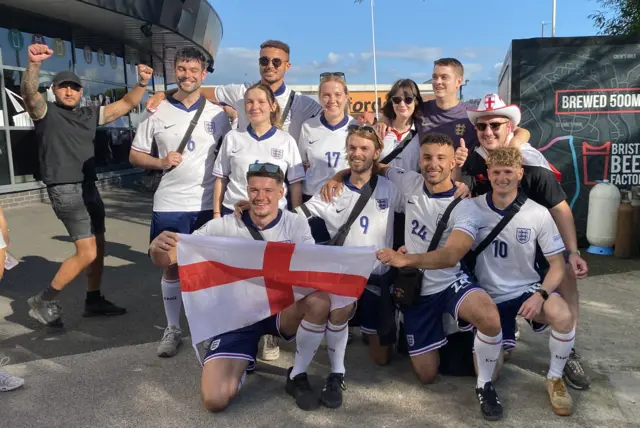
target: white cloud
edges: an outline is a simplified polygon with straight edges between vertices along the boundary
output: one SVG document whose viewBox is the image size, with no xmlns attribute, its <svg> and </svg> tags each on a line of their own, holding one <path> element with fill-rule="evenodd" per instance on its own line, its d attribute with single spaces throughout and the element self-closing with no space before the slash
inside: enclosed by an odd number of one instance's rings
<svg viewBox="0 0 640 428">
<path fill-rule="evenodd" d="M 459 55 L 462 57 L 473 58 L 477 58 L 477 53 L 476 49 L 470 47 L 466 47 L 461 49 L 460 48 Z"/>
<path fill-rule="evenodd" d="M 437 47 L 427 47 L 421 46 L 409 45 L 407 46 L 402 46 L 397 49 L 391 50 L 384 50 L 376 51 L 376 55 L 381 58 L 389 58 L 420 62 L 427 61 L 434 61 L 442 56 L 442 49 Z"/>
<path fill-rule="evenodd" d="M 500 70 L 502 68 L 503 64 L 503 62 L 498 62 L 494 65 L 494 69 L 496 69 Z"/>
<path fill-rule="evenodd" d="M 330 52 L 327 57 L 326 60 L 327 63 L 331 65 L 336 64 L 341 61 L 344 57 L 344 56 L 331 52 Z"/>
</svg>

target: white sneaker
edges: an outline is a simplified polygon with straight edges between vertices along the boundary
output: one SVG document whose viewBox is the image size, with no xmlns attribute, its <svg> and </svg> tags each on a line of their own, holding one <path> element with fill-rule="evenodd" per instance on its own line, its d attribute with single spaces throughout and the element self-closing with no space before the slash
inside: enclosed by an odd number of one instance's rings
<svg viewBox="0 0 640 428">
<path fill-rule="evenodd" d="M 162 338 L 158 347 L 157 354 L 160 357 L 168 358 L 174 356 L 178 352 L 178 348 L 182 345 L 181 330 L 174 326 L 168 326 L 165 330 Z"/>
<path fill-rule="evenodd" d="M 265 335 L 267 336 L 263 336 L 263 345 L 261 355 L 261 359 L 265 361 L 274 361 L 279 359 L 280 353 L 278 338 L 270 335 Z"/>
<path fill-rule="evenodd" d="M 3 392 L 10 391 L 16 389 L 20 387 L 24 384 L 24 379 L 12 375 L 4 370 L 0 369 L 0 391 Z M 5 356 L 0 362 L 0 367 L 5 365 L 9 362 L 9 358 Z"/>
</svg>

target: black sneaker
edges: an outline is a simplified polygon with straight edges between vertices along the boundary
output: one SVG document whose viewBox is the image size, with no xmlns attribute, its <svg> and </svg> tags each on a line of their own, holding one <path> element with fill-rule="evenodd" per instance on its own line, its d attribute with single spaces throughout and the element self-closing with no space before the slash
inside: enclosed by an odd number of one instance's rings
<svg viewBox="0 0 640 428">
<path fill-rule="evenodd" d="M 344 374 L 338 373 L 331 373 L 328 377 L 325 385 L 320 394 L 322 404 L 329 408 L 337 408 L 342 405 L 343 397 L 342 391 L 346 391 L 346 386 L 344 382 Z"/>
<path fill-rule="evenodd" d="M 566 383 L 567 384 L 574 389 L 579 390 L 587 390 L 590 386 L 590 381 L 587 375 L 586 375 L 580 362 L 580 357 L 573 347 L 572 350 L 563 370 L 563 378 Z"/>
<path fill-rule="evenodd" d="M 286 393 L 295 398 L 297 406 L 302 410 L 309 411 L 317 409 L 320 404 L 318 397 L 312 389 L 306 373 L 301 373 L 297 375 L 292 380 L 290 376 L 293 366 L 287 372 L 287 376 L 285 389 Z"/>
<path fill-rule="evenodd" d="M 483 388 L 476 388 L 476 394 L 479 401 L 484 419 L 491 421 L 497 421 L 503 418 L 503 408 L 495 390 L 491 382 L 487 382 Z"/>
<path fill-rule="evenodd" d="M 30 313 L 28 314 L 43 324 L 52 327 L 63 327 L 63 323 L 60 317 L 62 309 L 59 303 L 54 300 L 48 301 L 42 300 L 41 295 L 39 294 L 28 299 L 27 302 L 31 309 Z"/>
<path fill-rule="evenodd" d="M 102 295 L 99 299 L 91 302 L 86 300 L 85 303 L 85 309 L 82 317 L 106 316 L 121 315 L 126 313 L 127 311 L 125 308 L 119 307 L 105 299 Z"/>
</svg>

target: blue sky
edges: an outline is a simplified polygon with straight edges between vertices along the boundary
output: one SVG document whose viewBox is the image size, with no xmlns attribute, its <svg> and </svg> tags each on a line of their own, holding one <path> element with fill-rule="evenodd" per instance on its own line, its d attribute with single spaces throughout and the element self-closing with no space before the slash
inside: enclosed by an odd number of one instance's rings
<svg viewBox="0 0 640 428">
<path fill-rule="evenodd" d="M 420 83 L 430 78 L 433 60 L 440 57 L 456 57 L 464 63 L 469 84 L 463 88 L 464 98 L 479 97 L 495 90 L 497 75 L 511 40 L 540 37 L 542 21 L 551 21 L 551 0 L 391 0 L 375 0 L 374 5 L 378 84 L 388 84 L 401 77 L 409 77 Z M 224 34 L 216 61 L 216 72 L 208 77 L 207 83 L 214 84 L 251 82 L 259 79 L 257 61 L 259 44 L 266 39 L 280 39 L 290 44 L 292 66 L 285 80 L 290 84 L 316 84 L 321 71 L 345 71 L 348 83 L 360 84 L 373 83 L 370 4 L 368 0 L 361 4 L 354 4 L 352 0 L 230 0 L 209 0 L 223 20 Z M 595 0 L 557 0 L 556 37 L 587 36 L 597 34 L 588 16 L 599 6 Z M 551 24 L 545 26 L 545 36 L 551 36 Z"/>
</svg>

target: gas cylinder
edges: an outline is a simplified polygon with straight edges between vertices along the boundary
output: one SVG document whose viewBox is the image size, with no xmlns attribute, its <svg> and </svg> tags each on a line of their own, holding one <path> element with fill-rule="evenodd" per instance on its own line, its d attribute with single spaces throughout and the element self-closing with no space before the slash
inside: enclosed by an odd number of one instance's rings
<svg viewBox="0 0 640 428">
<path fill-rule="evenodd" d="M 631 204 L 631 192 L 624 190 L 621 193 L 621 202 L 618 209 L 616 231 L 615 251 L 614 253 L 616 258 L 630 258 L 632 254 L 632 249 L 634 234 L 634 209 Z"/>
<path fill-rule="evenodd" d="M 631 194 L 631 204 L 634 210 L 634 238 L 632 246 L 632 256 L 640 255 L 640 187 L 633 187 Z"/>
<path fill-rule="evenodd" d="M 594 186 L 589 193 L 589 203 L 587 223 L 587 238 L 590 244 L 591 244 L 587 251 L 594 254 L 609 255 L 613 253 L 613 247 L 616 237 L 617 211 L 620 204 L 620 192 L 616 186 L 612 184 L 607 180 L 603 180 Z"/>
</svg>

